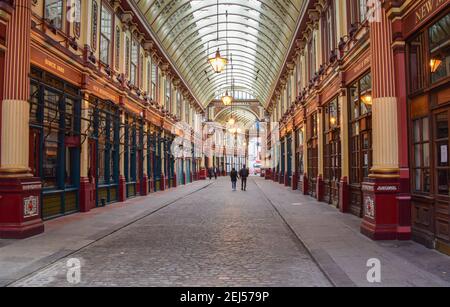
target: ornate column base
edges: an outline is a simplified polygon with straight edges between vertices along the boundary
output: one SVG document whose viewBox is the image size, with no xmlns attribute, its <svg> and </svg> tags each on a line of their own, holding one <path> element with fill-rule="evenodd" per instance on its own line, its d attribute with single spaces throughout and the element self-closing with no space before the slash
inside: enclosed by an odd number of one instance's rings
<svg viewBox="0 0 450 307">
<path fill-rule="evenodd" d="M 305 173 L 303 177 L 302 186 L 302 191 L 304 195 L 309 195 L 309 184 L 307 174 Z"/>
<path fill-rule="evenodd" d="M 80 198 L 79 200 L 80 212 L 88 212 L 95 207 L 95 184 L 88 179 L 89 178 L 83 177 L 85 178 L 80 178 Z"/>
<path fill-rule="evenodd" d="M 177 183 L 177 175 L 178 174 L 174 173 L 173 177 L 172 181 L 173 179 L 173 188 L 176 188 L 178 184 Z"/>
<path fill-rule="evenodd" d="M 289 177 L 287 173 L 285 173 L 284 178 L 284 184 L 286 187 L 290 186 Z"/>
<path fill-rule="evenodd" d="M 207 176 L 207 172 L 206 169 L 202 168 L 202 170 L 201 168 L 198 176 L 198 180 L 206 180 Z"/>
<path fill-rule="evenodd" d="M 324 183 L 322 175 L 320 175 L 317 177 L 316 184 L 316 197 L 319 202 L 322 202 L 324 199 Z"/>
<path fill-rule="evenodd" d="M 118 200 L 119 202 L 123 202 L 126 201 L 127 197 L 127 190 L 126 181 L 125 177 L 121 175 L 120 177 L 119 175 L 119 189 Z"/>
<path fill-rule="evenodd" d="M 342 177 L 340 182 L 339 197 L 339 210 L 343 213 L 348 213 L 350 210 L 349 193 L 348 178 L 346 177 Z"/>
<path fill-rule="evenodd" d="M 291 185 L 293 190 L 297 190 L 298 188 L 298 176 L 296 172 L 294 172 L 292 178 L 292 183 Z"/>
<path fill-rule="evenodd" d="M 144 175 L 141 182 L 140 183 L 140 195 L 143 196 L 147 196 L 149 194 L 149 190 L 148 188 L 149 184 L 148 183 L 149 181 L 147 175 Z"/>
<path fill-rule="evenodd" d="M 0 178 L 0 238 L 11 239 L 24 239 L 44 232 L 44 225 L 41 216 L 41 196 L 42 184 L 39 178 Z"/>
<path fill-rule="evenodd" d="M 270 180 L 272 176 L 271 173 L 271 169 L 266 169 L 265 172 L 265 180 Z"/>
<path fill-rule="evenodd" d="M 361 228 L 361 232 L 365 235 L 374 240 L 408 240 L 411 236 L 411 231 L 410 227 L 399 226 L 399 205 L 397 197 L 400 187 L 400 183 L 398 178 L 368 178 L 363 184 L 363 196 L 364 218 Z"/>
</svg>

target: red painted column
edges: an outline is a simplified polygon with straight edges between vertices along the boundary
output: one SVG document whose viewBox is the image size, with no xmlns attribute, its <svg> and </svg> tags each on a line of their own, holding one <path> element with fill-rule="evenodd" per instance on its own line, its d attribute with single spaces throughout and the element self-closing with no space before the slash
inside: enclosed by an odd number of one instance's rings
<svg viewBox="0 0 450 307">
<path fill-rule="evenodd" d="M 375 20 L 370 22 L 370 34 L 372 53 L 372 74 L 373 96 L 372 116 L 373 128 L 373 167 L 369 178 L 365 179 L 362 189 L 363 195 L 364 218 L 361 228 L 362 233 L 375 240 L 385 240 L 410 239 L 411 229 L 407 226 L 400 226 L 399 213 L 399 204 L 406 208 L 410 205 L 400 200 L 400 166 L 399 159 L 401 142 L 398 140 L 403 136 L 398 132 L 402 114 L 407 109 L 398 111 L 402 101 L 398 97 L 399 90 L 397 86 L 400 81 L 404 82 L 405 76 L 396 76 L 396 65 L 399 69 L 400 63 L 394 63 L 400 58 L 395 58 L 392 46 L 393 40 L 391 21 L 387 17 L 385 9 L 380 7 Z"/>
<path fill-rule="evenodd" d="M 1 139 L 0 192 L 0 238 L 24 238 L 44 232 L 44 227 L 41 217 L 41 196 L 42 184 L 39 178 L 34 178 L 29 167 L 29 105 L 28 100 L 30 95 L 29 91 L 30 83 L 29 79 L 30 65 L 31 33 L 31 0 L 16 0 L 6 31 L 7 47 L 4 58 L 4 78 L 2 86 L 3 90 L 3 95 L 1 103 Z"/>
</svg>

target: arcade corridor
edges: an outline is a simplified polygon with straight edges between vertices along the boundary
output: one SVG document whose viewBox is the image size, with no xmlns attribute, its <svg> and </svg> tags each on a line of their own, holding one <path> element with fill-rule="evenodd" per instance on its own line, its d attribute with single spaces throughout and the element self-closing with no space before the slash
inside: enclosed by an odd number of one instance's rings
<svg viewBox="0 0 450 307">
<path fill-rule="evenodd" d="M 253 176 L 249 182 L 248 192 L 231 192 L 228 178 L 194 183 L 171 192 L 162 192 L 146 198 L 104 208 L 92 214 L 70 216 L 46 223 L 47 233 L 22 241 L 0 241 L 0 283 L 13 286 L 72 286 L 67 280 L 67 261 L 74 258 L 81 260 L 81 282 L 78 286 L 364 286 L 371 286 L 366 279 L 368 258 L 379 258 L 382 262 L 382 286 L 450 286 L 450 263 L 447 257 L 415 243 L 376 243 L 359 234 L 357 217 L 341 215 L 333 208 L 274 183 Z M 134 220 L 125 220 L 127 215 Z"/>
</svg>

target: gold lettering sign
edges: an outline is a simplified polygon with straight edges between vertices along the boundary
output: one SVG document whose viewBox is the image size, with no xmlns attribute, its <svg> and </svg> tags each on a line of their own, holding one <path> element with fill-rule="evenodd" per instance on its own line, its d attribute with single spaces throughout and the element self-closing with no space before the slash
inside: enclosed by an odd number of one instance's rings
<svg viewBox="0 0 450 307">
<path fill-rule="evenodd" d="M 63 74 L 65 73 L 65 71 L 64 67 L 61 66 L 52 61 L 47 58 L 46 58 L 44 62 L 46 66 L 51 67 L 49 68 L 53 69 L 53 70 Z"/>
<path fill-rule="evenodd" d="M 110 100 L 114 102 L 117 102 L 117 97 L 113 95 L 112 95 L 107 91 L 95 85 L 93 85 L 92 90 L 98 94 L 98 95 Z"/>
<path fill-rule="evenodd" d="M 427 0 L 425 3 L 421 4 L 417 10 L 415 12 L 416 22 L 416 26 L 437 10 L 441 5 L 445 4 L 449 0 Z"/>
</svg>

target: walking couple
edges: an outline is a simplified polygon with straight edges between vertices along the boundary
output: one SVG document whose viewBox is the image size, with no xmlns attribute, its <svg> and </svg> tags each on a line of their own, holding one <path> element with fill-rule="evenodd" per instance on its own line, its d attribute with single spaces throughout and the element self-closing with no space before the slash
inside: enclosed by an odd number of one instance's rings
<svg viewBox="0 0 450 307">
<path fill-rule="evenodd" d="M 237 181 L 239 177 L 241 180 L 241 189 L 242 191 L 246 191 L 247 187 L 247 180 L 249 176 L 249 169 L 248 169 L 245 164 L 242 169 L 238 173 L 235 168 L 233 168 L 230 174 L 232 185 L 233 192 L 234 191 L 236 191 Z"/>
</svg>

